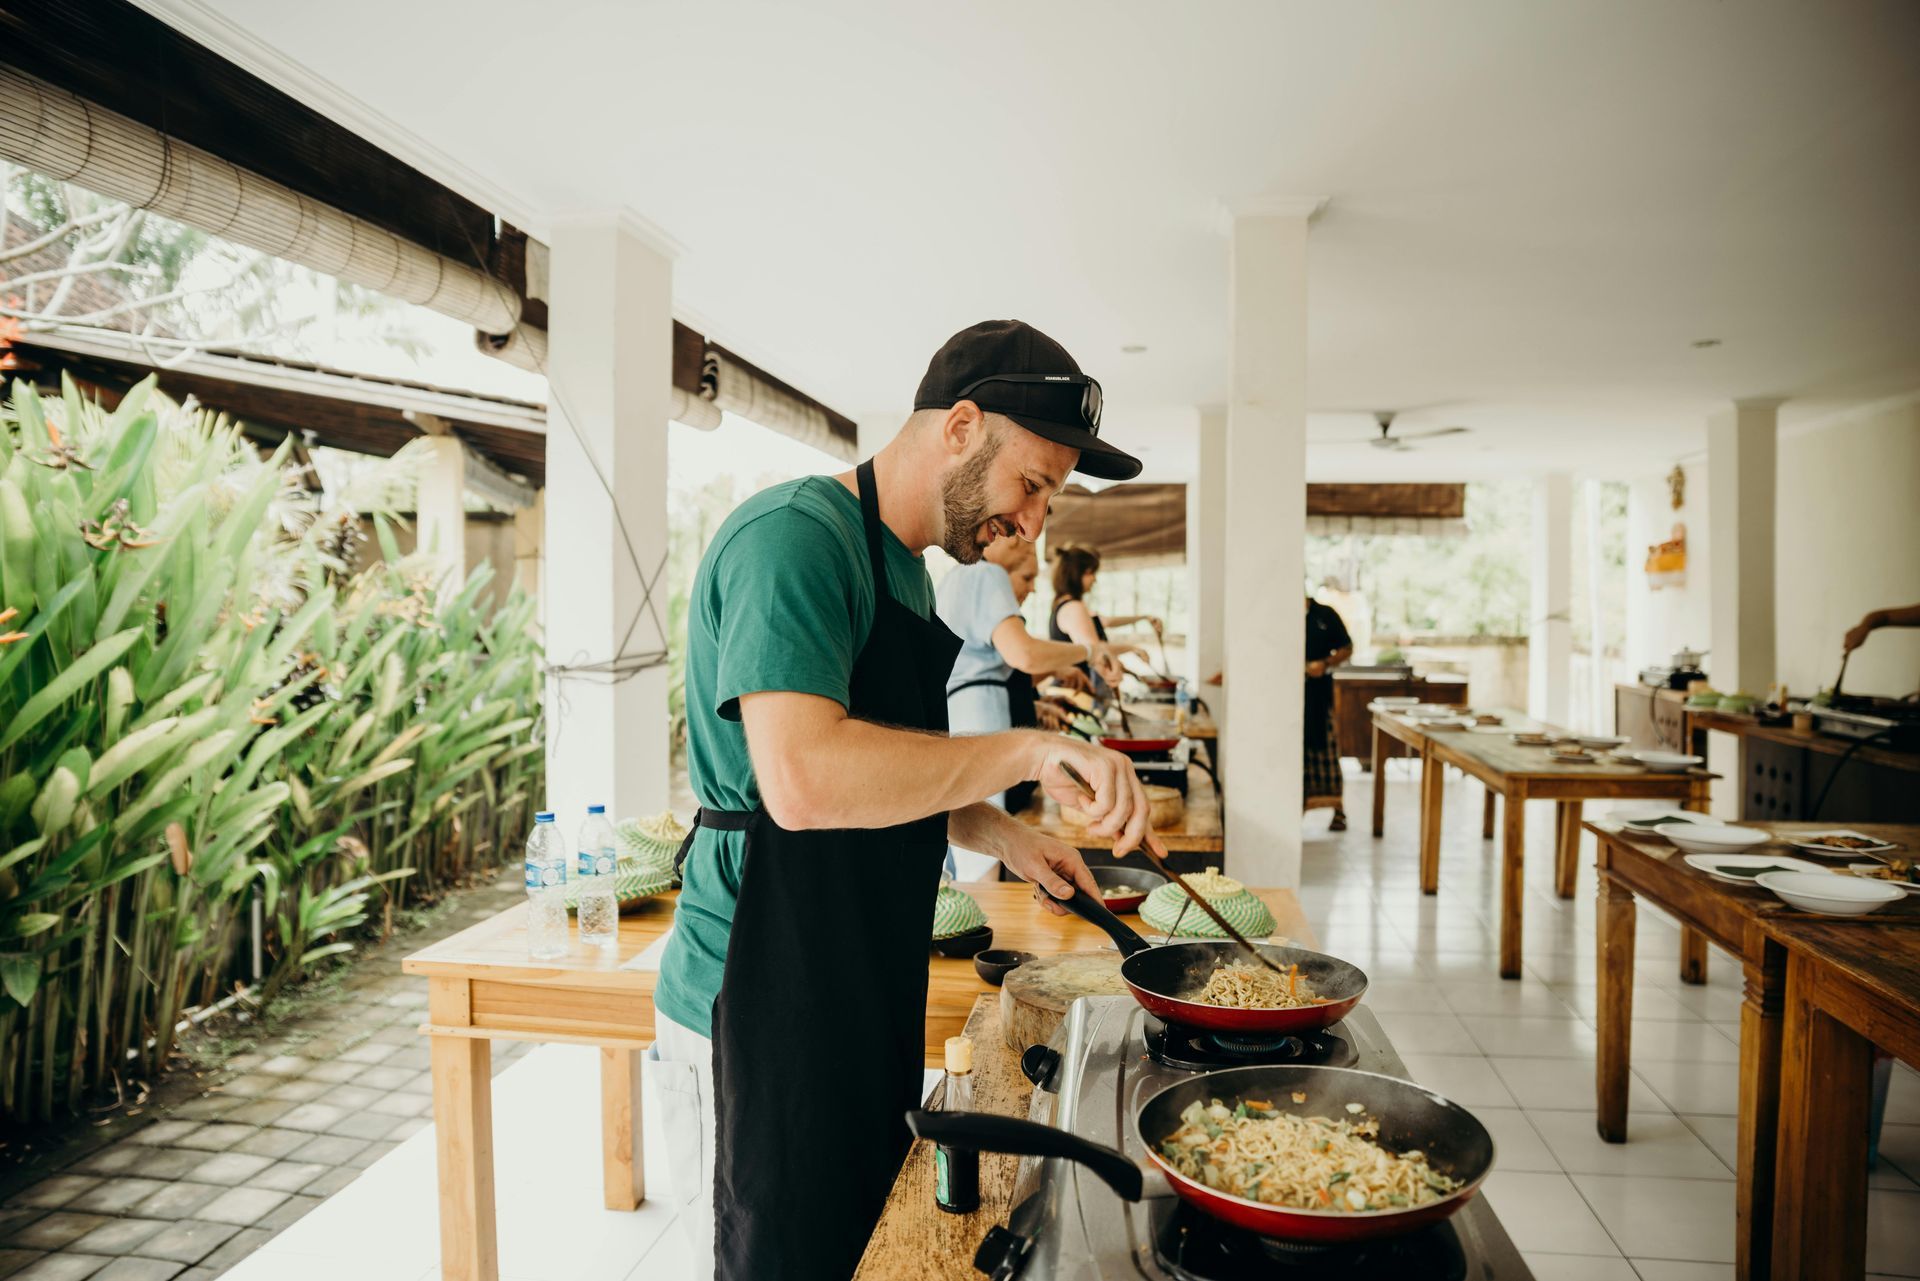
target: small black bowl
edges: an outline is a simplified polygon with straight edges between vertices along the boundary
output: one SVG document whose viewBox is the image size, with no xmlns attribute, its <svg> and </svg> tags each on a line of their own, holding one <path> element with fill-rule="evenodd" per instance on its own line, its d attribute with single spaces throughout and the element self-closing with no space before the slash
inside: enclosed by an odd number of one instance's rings
<svg viewBox="0 0 1920 1281">
<path fill-rule="evenodd" d="M 974 967 L 981 979 L 994 986 L 1000 986 L 1007 974 L 1027 962 L 1036 959 L 1035 954 L 1011 949 L 989 949 L 980 952 L 974 956 Z"/>
<path fill-rule="evenodd" d="M 992 939 L 992 927 L 984 925 L 973 930 L 953 937 L 932 942 L 933 950 L 943 956 L 954 958 L 969 958 L 990 946 Z"/>
</svg>

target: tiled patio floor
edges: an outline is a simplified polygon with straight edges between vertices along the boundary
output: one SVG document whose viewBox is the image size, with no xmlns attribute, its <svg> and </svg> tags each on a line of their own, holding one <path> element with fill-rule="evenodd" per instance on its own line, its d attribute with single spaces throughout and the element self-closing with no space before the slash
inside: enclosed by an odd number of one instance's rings
<svg viewBox="0 0 1920 1281">
<path fill-rule="evenodd" d="M 426 926 L 361 955 L 340 989 L 303 1017 L 268 1029 L 257 1050 L 228 1059 L 218 1084 L 199 1097 L 154 1111 L 151 1123 L 17 1191 L 0 1210 L 0 1276 L 15 1281 L 164 1281 L 209 1278 L 225 1272 L 430 1123 L 429 1051 L 417 1031 L 426 1007 L 425 989 L 398 970 L 402 955 L 511 905 L 521 892 L 516 874 L 465 894 Z M 526 1047 L 502 1045 L 494 1062 L 511 1063 Z"/>
</svg>

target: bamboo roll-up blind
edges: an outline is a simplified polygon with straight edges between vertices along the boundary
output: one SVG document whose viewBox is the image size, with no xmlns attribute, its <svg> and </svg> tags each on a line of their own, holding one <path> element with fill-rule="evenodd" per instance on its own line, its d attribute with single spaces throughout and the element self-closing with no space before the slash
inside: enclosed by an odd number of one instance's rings
<svg viewBox="0 0 1920 1281">
<path fill-rule="evenodd" d="M 0 67 L 0 155 L 47 175 L 188 224 L 237 243 L 453 317 L 489 334 L 510 335 L 520 317 L 521 301 L 509 286 L 477 268 L 435 253 L 361 219 L 332 208 L 12 68 Z"/>
<path fill-rule="evenodd" d="M 856 461 L 856 444 L 833 431 L 825 409 L 774 384 L 717 349 L 707 348 L 703 380 L 712 387 L 711 401 L 718 410 L 733 413 L 810 445 L 846 462 Z"/>
</svg>

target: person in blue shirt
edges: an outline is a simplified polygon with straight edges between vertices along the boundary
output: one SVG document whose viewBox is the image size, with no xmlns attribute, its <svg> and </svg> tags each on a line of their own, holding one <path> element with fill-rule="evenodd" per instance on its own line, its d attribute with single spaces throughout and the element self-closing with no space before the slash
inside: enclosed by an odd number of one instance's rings
<svg viewBox="0 0 1920 1281">
<path fill-rule="evenodd" d="M 947 687 L 949 729 L 952 734 L 984 734 L 1037 725 L 1035 678 L 1050 676 L 1071 685 L 1085 682 L 1078 665 L 1086 662 L 1107 681 L 1119 680 L 1119 657 L 1138 648 L 1097 641 L 1091 645 L 1038 638 L 1029 633 L 1020 611 L 1039 573 L 1034 544 L 1017 537 L 1002 537 L 988 546 L 979 562 L 953 568 L 937 587 L 935 607 L 940 620 L 962 641 Z M 946 872 L 956 880 L 987 879 L 997 871 L 999 860 L 950 845 Z M 987 800 L 1013 813 L 1027 807 L 1035 788 L 1022 782 Z"/>
</svg>

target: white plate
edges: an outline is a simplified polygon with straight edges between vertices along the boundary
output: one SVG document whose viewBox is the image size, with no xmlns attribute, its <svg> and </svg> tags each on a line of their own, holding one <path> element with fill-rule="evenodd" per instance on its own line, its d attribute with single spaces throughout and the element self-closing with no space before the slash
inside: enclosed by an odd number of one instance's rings
<svg viewBox="0 0 1920 1281">
<path fill-rule="evenodd" d="M 1406 714 L 1417 716 L 1457 716 L 1463 713 L 1463 708 L 1455 704 L 1444 704 L 1416 703 L 1408 707 Z"/>
<path fill-rule="evenodd" d="M 1626 758 L 1655 772 L 1684 772 L 1703 763 L 1703 757 L 1662 751 L 1642 750 L 1623 754 Z"/>
<path fill-rule="evenodd" d="M 1630 740 L 1623 736 L 1584 735 L 1576 737 L 1575 741 L 1585 748 L 1603 751 L 1625 746 Z"/>
<path fill-rule="evenodd" d="M 1666 825 L 1662 833 L 1673 844 L 1689 853 L 1716 854 L 1746 851 L 1767 843 L 1772 837 L 1763 830 L 1715 823 Z"/>
<path fill-rule="evenodd" d="M 1473 725 L 1468 727 L 1470 733 L 1493 735 L 1505 735 L 1513 732 L 1503 725 Z"/>
<path fill-rule="evenodd" d="M 1871 876 L 1862 878 L 1882 884 L 1890 884 L 1902 889 L 1907 894 L 1920 894 L 1920 884 L 1906 881 L 1890 881 Z M 1857 875 L 1865 871 L 1884 868 L 1885 865 L 1872 862 L 1850 863 L 1847 869 Z"/>
<path fill-rule="evenodd" d="M 1857 916 L 1873 912 L 1905 896 L 1899 887 L 1857 877 L 1841 876 L 1822 870 L 1817 872 L 1773 872 L 1760 874 L 1756 882 L 1789 904 L 1804 911 L 1833 916 Z"/>
<path fill-rule="evenodd" d="M 1686 811 L 1671 810 L 1664 812 L 1664 816 L 1650 815 L 1639 815 L 1623 820 L 1623 825 L 1627 830 L 1644 835 L 1659 835 L 1664 836 L 1667 828 L 1681 824 L 1700 825 L 1720 825 L 1719 821 L 1707 815 Z M 1656 817 L 1663 817 L 1672 821 L 1654 821 Z"/>
<path fill-rule="evenodd" d="M 1781 838 L 1789 845 L 1823 855 L 1845 857 L 1884 852 L 1900 848 L 1897 844 L 1880 841 L 1865 834 L 1847 829 L 1832 829 L 1826 831 Z M 1822 840 L 1829 837 L 1850 837 L 1875 842 L 1870 848 L 1849 848 L 1826 845 Z"/>
<path fill-rule="evenodd" d="M 1755 875 L 1729 874 L 1725 869 L 1765 869 L 1774 868 L 1802 872 L 1825 872 L 1822 868 L 1810 861 L 1789 856 L 1775 856 L 1733 853 L 1704 854 L 1704 853 L 1687 854 L 1683 859 L 1687 865 L 1703 872 L 1717 880 L 1733 884 L 1754 885 L 1758 883 Z"/>
<path fill-rule="evenodd" d="M 1410 707 L 1419 705 L 1420 700 L 1413 696 L 1388 696 L 1375 698 L 1370 705 L 1381 707 Z"/>
</svg>

